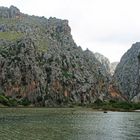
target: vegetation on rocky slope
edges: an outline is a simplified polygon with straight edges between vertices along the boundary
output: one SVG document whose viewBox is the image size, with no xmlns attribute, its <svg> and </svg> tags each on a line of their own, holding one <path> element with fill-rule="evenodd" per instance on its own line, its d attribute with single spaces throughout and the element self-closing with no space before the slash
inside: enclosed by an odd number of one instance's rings
<svg viewBox="0 0 140 140">
<path fill-rule="evenodd" d="M 0 88 L 3 92 L 5 96 L 14 99 L 18 102 L 24 99 L 26 99 L 33 104 L 37 106 L 54 106 L 61 105 L 59 106 L 67 105 L 75 103 L 82 103 L 89 104 L 93 102 L 97 99 L 105 100 L 110 98 L 108 93 L 109 79 L 106 69 L 102 65 L 95 57 L 93 53 L 88 50 L 84 51 L 79 47 L 77 46 L 72 37 L 70 28 L 67 20 L 63 20 L 52 18 L 47 19 L 43 17 L 39 17 L 26 15 L 22 13 L 16 7 L 12 6 L 9 8 L 0 8 L 1 13 L 0 16 L 1 19 L 0 24 L 0 68 L 1 66 L 0 75 Z"/>
<path fill-rule="evenodd" d="M 50 107 L 75 105 L 73 104 L 88 105 L 93 104 L 100 99 L 107 106 L 111 105 L 105 102 L 114 99 L 123 100 L 122 96 L 113 90 L 110 90 L 110 80 L 111 80 L 109 72 L 108 60 L 103 57 L 99 61 L 97 56 L 89 50 L 83 51 L 80 46 L 77 46 L 72 37 L 70 28 L 67 20 L 63 20 L 54 18 L 47 19 L 43 17 L 39 17 L 26 15 L 22 13 L 16 7 L 12 6 L 10 8 L 0 7 L 0 76 L 0 89 L 3 93 L 0 93 L 0 103 L 9 106 L 27 105 L 32 104 L 36 106 L 43 106 Z M 112 95 L 108 92 L 113 91 Z M 116 103 L 110 106 L 114 107 Z"/>
<path fill-rule="evenodd" d="M 22 33 L 12 32 L 0 32 L 0 39 L 3 39 L 12 41 L 17 40 L 23 37 L 23 34 Z"/>
<path fill-rule="evenodd" d="M 119 101 L 111 100 L 107 102 L 104 102 L 100 100 L 96 100 L 92 105 L 89 106 L 92 107 L 94 109 L 108 110 L 115 111 L 131 111 L 140 109 L 140 103 L 136 103 L 123 101 Z"/>
</svg>

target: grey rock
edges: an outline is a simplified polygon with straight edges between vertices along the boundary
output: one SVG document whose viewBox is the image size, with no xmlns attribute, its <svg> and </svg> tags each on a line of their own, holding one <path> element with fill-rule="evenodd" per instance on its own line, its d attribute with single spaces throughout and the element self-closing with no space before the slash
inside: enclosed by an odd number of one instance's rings
<svg viewBox="0 0 140 140">
<path fill-rule="evenodd" d="M 13 6 L 10 6 L 10 8 L 2 7 L 0 7 L 0 18 L 18 18 L 21 14 L 19 9 Z"/>
<path fill-rule="evenodd" d="M 104 67 L 107 72 L 110 73 L 110 63 L 109 59 L 104 56 L 101 54 L 96 52 L 95 55 L 96 59 L 99 60 L 99 61 Z"/>
<path fill-rule="evenodd" d="M 117 66 L 119 63 L 120 62 L 112 62 L 110 65 L 110 71 L 111 75 L 113 75 L 115 71 Z"/>
<path fill-rule="evenodd" d="M 131 48 L 124 54 L 120 62 L 117 66 L 116 70 L 114 74 L 113 79 L 114 88 L 120 92 L 127 100 L 132 101 L 137 101 L 137 103 L 139 99 L 140 87 L 140 44 L 139 42 L 134 44 L 133 44 Z"/>
<path fill-rule="evenodd" d="M 7 22 L 7 17 L 3 17 L 5 22 L 0 21 L 0 28 L 1 32 L 6 33 L 12 33 L 14 36 L 17 32 L 23 35 L 19 38 L 12 40 L 10 38 L 3 39 L 5 38 L 0 39 L 0 87 L 4 92 L 6 96 L 10 96 L 17 99 L 28 98 L 32 103 L 36 105 L 53 106 L 62 105 L 62 106 L 71 104 L 76 103 L 88 104 L 93 102 L 99 98 L 102 100 L 110 99 L 108 92 L 109 82 L 109 78 L 108 73 L 104 66 L 97 60 L 95 56 L 92 52 L 88 50 L 84 51 L 79 47 L 75 43 L 71 34 L 71 29 L 68 24 L 68 21 L 55 18 L 51 18 L 47 19 L 43 17 L 39 17 L 22 14 L 22 18 L 19 19 L 17 18 L 15 23 Z M 10 16 L 14 19 L 14 15 L 20 11 L 16 8 L 12 7 L 10 8 L 0 8 L 0 13 L 5 13 L 2 11 L 12 11 Z"/>
</svg>

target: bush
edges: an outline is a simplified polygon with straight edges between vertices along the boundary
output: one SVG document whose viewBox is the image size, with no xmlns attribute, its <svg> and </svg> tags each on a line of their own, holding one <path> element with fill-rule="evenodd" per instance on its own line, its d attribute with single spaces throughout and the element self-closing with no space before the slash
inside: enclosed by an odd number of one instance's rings
<svg viewBox="0 0 140 140">
<path fill-rule="evenodd" d="M 71 73 L 67 71 L 63 71 L 62 73 L 65 78 L 71 78 L 72 77 L 72 73 Z"/>
<path fill-rule="evenodd" d="M 23 35 L 22 33 L 12 32 L 0 32 L 0 39 L 4 39 L 12 41 L 19 39 L 24 36 Z"/>
<path fill-rule="evenodd" d="M 31 104 L 31 103 L 27 97 L 26 97 L 22 99 L 21 99 L 19 103 L 20 105 L 27 106 Z"/>
<path fill-rule="evenodd" d="M 9 104 L 10 106 L 9 101 L 5 96 L 1 95 L 0 96 L 0 103 L 4 105 L 9 106 Z"/>
<path fill-rule="evenodd" d="M 133 105 L 132 103 L 132 108 L 136 110 L 139 109 L 140 109 L 140 103 L 134 103 Z"/>
<path fill-rule="evenodd" d="M 37 96 L 37 102 L 41 102 L 43 100 L 42 96 Z"/>
<path fill-rule="evenodd" d="M 110 100 L 109 103 L 112 104 L 116 103 L 116 101 L 114 100 Z"/>
<path fill-rule="evenodd" d="M 108 102 L 104 102 L 99 99 L 97 99 L 91 106 L 91 107 L 96 109 L 111 110 L 135 110 L 140 109 L 140 103 L 135 103 L 123 101 L 119 101 L 111 100 Z"/>
<path fill-rule="evenodd" d="M 3 96 L 5 95 L 0 95 L 0 103 L 6 106 L 13 107 L 18 105 L 18 103 L 16 99 L 13 99 L 9 97 Z"/>
<path fill-rule="evenodd" d="M 127 102 L 118 102 L 113 104 L 112 103 L 112 107 L 116 108 L 127 109 L 131 109 L 132 108 L 132 104 Z"/>
<path fill-rule="evenodd" d="M 18 103 L 16 99 L 9 98 L 9 106 L 14 107 L 18 105 Z"/>
<path fill-rule="evenodd" d="M 103 105 L 103 101 L 102 101 L 99 99 L 98 99 L 93 103 L 99 106 L 102 106 Z"/>
</svg>

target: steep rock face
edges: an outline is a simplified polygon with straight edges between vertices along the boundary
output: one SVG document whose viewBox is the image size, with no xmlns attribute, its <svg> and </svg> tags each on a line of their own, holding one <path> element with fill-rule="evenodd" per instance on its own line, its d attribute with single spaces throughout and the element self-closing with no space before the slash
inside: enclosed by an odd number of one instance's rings
<svg viewBox="0 0 140 140">
<path fill-rule="evenodd" d="M 0 40 L 0 86 L 1 90 L 3 90 L 6 96 L 10 96 L 16 98 L 22 98 L 27 97 L 30 101 L 35 102 L 36 102 L 36 100 L 37 96 L 41 96 L 45 91 L 44 78 L 45 76 L 40 66 L 40 59 L 37 51 L 36 50 L 34 43 L 29 39 L 23 39 L 16 42 L 9 42 L 2 40 Z"/>
<path fill-rule="evenodd" d="M 113 75 L 119 62 L 112 62 L 110 65 L 110 71 L 111 75 Z"/>
<path fill-rule="evenodd" d="M 132 45 L 131 49 L 128 50 L 123 56 L 121 60 L 116 69 L 115 73 L 113 77 L 113 84 L 114 88 L 124 96 L 125 96 L 126 99 L 130 101 L 139 102 L 140 100 L 140 43 L 136 43 Z"/>
<path fill-rule="evenodd" d="M 19 17 L 21 13 L 20 13 L 19 9 L 13 6 L 9 7 L 11 8 L 1 7 L 0 8 L 0 18 L 18 18 Z"/>
<path fill-rule="evenodd" d="M 109 59 L 103 55 L 99 53 L 96 52 L 95 55 L 96 59 L 102 64 L 104 68 L 107 72 L 109 74 L 112 76 L 114 74 L 116 67 L 117 66 L 119 62 L 114 62 L 110 63 Z"/>
<path fill-rule="evenodd" d="M 120 92 L 119 92 L 114 88 L 113 87 L 111 80 L 112 81 L 113 72 L 115 71 L 115 65 L 116 67 L 117 63 L 110 63 L 110 61 L 106 57 L 99 53 L 95 53 L 95 56 L 98 61 L 102 64 L 103 71 L 107 73 L 105 74 L 109 76 L 107 76 L 109 79 L 109 83 L 108 81 L 109 85 L 108 88 L 109 94 L 111 98 L 111 99 L 119 101 L 120 99 L 120 101 L 124 101 L 125 99 L 121 94 Z"/>
<path fill-rule="evenodd" d="M 93 53 L 88 50 L 84 51 L 79 47 L 75 43 L 72 37 L 70 28 L 67 20 L 63 20 L 52 18 L 47 19 L 43 17 L 30 16 L 19 13 L 23 15 L 20 19 L 12 15 L 9 21 L 9 16 L 3 16 L 4 18 L 0 22 L 0 89 L 4 92 L 6 96 L 10 96 L 19 100 L 23 98 L 27 98 L 33 103 L 37 105 L 53 106 L 58 105 L 65 105 L 73 103 L 89 103 L 93 102 L 98 99 L 105 100 L 109 98 L 108 92 L 109 80 L 108 74 L 103 65 L 98 61 Z M 2 14 L 5 10 L 1 10 L 4 8 L 0 8 Z M 11 9 L 5 8 L 8 12 Z"/>
<path fill-rule="evenodd" d="M 95 53 L 95 56 L 98 61 L 99 59 L 99 61 L 103 66 L 108 73 L 110 73 L 110 61 L 107 59 L 109 58 L 107 58 L 101 54 L 99 53 Z"/>
</svg>

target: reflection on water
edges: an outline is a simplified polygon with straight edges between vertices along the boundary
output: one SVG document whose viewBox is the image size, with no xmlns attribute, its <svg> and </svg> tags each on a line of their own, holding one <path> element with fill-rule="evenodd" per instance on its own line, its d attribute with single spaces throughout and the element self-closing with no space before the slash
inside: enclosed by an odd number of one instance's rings
<svg viewBox="0 0 140 140">
<path fill-rule="evenodd" d="M 140 112 L 108 112 L 108 113 L 88 111 L 83 111 L 71 109 L 50 109 L 40 108 L 36 109 L 35 108 L 31 109 L 0 109 L 0 140 L 57 140 L 140 140 Z"/>
</svg>

